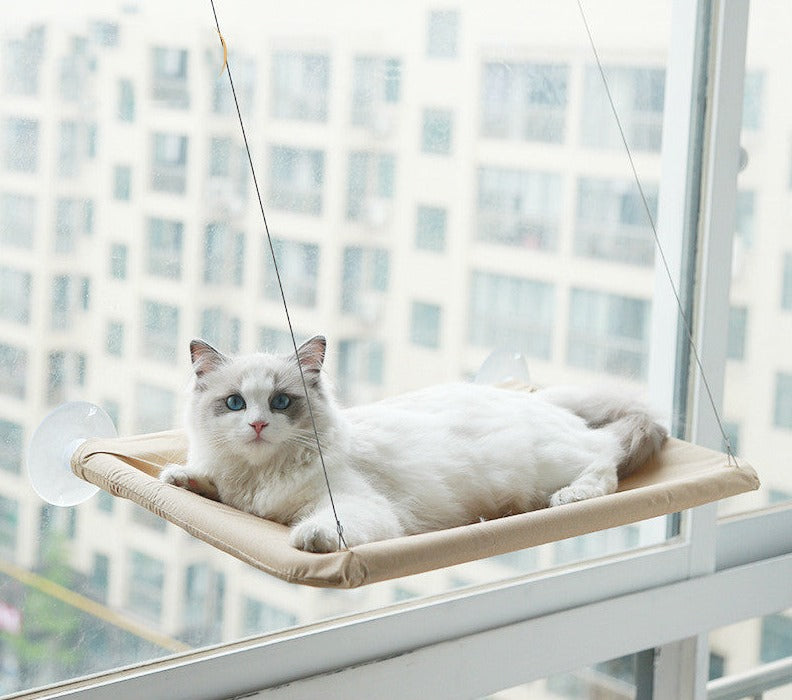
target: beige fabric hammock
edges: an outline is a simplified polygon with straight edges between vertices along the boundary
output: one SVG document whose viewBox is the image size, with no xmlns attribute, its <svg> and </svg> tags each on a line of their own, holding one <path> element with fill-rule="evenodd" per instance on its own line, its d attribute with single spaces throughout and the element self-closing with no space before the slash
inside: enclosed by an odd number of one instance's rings
<svg viewBox="0 0 792 700">
<path fill-rule="evenodd" d="M 90 439 L 72 455 L 73 473 L 115 495 L 127 498 L 181 527 L 194 536 L 267 573 L 291 582 L 321 587 L 350 588 L 477 560 L 675 512 L 758 488 L 759 481 L 753 469 L 742 461 L 737 467 L 729 464 L 726 455 L 675 439 L 669 439 L 659 456 L 621 483 L 617 493 L 580 502 L 429 533 L 370 543 L 332 554 L 315 554 L 297 550 L 288 545 L 288 528 L 158 481 L 157 474 L 166 463 L 185 463 L 187 446 L 184 431 L 167 432 L 114 439 Z"/>
</svg>

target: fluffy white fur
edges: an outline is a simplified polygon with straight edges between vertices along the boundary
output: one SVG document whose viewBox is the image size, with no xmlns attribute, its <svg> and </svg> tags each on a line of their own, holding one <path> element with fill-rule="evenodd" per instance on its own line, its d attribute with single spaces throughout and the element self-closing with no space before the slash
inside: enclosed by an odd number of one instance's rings
<svg viewBox="0 0 792 700">
<path fill-rule="evenodd" d="M 638 400 L 612 389 L 558 387 L 527 393 L 463 383 L 433 387 L 360 407 L 342 409 L 337 405 L 321 371 L 325 350 L 325 338 L 315 337 L 303 345 L 298 352 L 309 391 L 313 413 L 345 541 L 349 546 L 409 534 L 424 532 L 612 493 L 620 478 L 645 462 L 662 444 L 667 434 Z M 299 367 L 294 357 L 265 354 L 228 358 L 201 341 L 192 341 L 191 352 L 195 374 L 187 414 L 189 453 L 187 466 L 172 465 L 162 472 L 162 480 L 206 495 L 245 511 L 292 526 L 291 543 L 298 548 L 319 553 L 337 550 L 339 540 L 305 398 Z M 225 402 L 234 394 L 244 399 L 244 409 L 231 410 Z M 287 410 L 279 408 L 282 393 L 289 397 Z"/>
</svg>

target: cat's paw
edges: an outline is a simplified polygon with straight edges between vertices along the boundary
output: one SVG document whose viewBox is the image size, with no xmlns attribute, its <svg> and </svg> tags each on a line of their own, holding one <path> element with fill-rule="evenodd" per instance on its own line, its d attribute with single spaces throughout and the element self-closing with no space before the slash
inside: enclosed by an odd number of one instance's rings
<svg viewBox="0 0 792 700">
<path fill-rule="evenodd" d="M 317 553 L 326 553 L 338 551 L 339 547 L 339 537 L 336 529 L 311 520 L 307 520 L 294 526 L 290 536 L 290 543 L 293 547 L 305 551 Z"/>
<path fill-rule="evenodd" d="M 551 497 L 549 503 L 551 507 L 577 502 L 599 496 L 604 495 L 603 489 L 594 487 L 578 486 L 567 486 L 554 493 Z"/>
<path fill-rule="evenodd" d="M 216 486 L 210 477 L 193 473 L 187 470 L 184 466 L 180 465 L 172 464 L 163 469 L 159 476 L 161 481 L 185 489 L 214 500 L 219 500 L 219 494 Z"/>
</svg>

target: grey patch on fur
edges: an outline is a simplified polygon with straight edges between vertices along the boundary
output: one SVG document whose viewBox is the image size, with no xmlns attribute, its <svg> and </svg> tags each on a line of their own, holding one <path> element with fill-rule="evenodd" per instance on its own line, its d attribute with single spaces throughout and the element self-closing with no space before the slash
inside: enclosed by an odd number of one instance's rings
<svg viewBox="0 0 792 700">
<path fill-rule="evenodd" d="M 215 400 L 212 404 L 212 412 L 213 416 L 217 417 L 222 415 L 228 412 L 229 410 L 226 404 L 226 398 L 220 398 Z M 233 393 L 239 393 L 237 392 L 230 392 L 229 396 Z"/>
<path fill-rule="evenodd" d="M 285 415 L 290 419 L 292 423 L 296 422 L 307 414 L 304 395 L 297 395 L 284 391 L 274 391 L 269 398 L 271 402 L 273 397 L 279 394 L 286 394 L 290 399 L 290 404 L 284 409 L 279 410 L 275 409 L 270 409 L 274 412 L 280 413 Z"/>
</svg>

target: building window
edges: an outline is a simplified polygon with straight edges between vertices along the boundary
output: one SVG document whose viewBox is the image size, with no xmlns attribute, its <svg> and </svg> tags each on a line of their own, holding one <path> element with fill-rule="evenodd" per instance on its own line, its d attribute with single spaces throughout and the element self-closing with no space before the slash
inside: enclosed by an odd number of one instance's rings
<svg viewBox="0 0 792 700">
<path fill-rule="evenodd" d="M 792 253 L 788 252 L 784 254 L 783 261 L 782 283 L 781 302 L 781 308 L 785 310 L 792 310 Z"/>
<path fill-rule="evenodd" d="M 18 503 L 14 500 L 0 495 L 0 551 L 9 561 L 14 561 L 17 542 L 17 534 L 19 519 L 19 510 Z"/>
<path fill-rule="evenodd" d="M 774 614 L 762 618 L 761 633 L 760 658 L 763 663 L 767 663 L 787 658 L 792 656 L 792 618 L 783 614 Z"/>
<path fill-rule="evenodd" d="M 73 177 L 78 173 L 81 162 L 81 156 L 80 129 L 78 124 L 73 121 L 64 121 L 60 123 L 60 131 L 58 155 L 58 174 L 64 177 Z"/>
<path fill-rule="evenodd" d="M 322 210 L 322 191 L 324 175 L 324 152 L 316 150 L 301 149 L 278 146 L 273 146 L 270 151 L 271 159 L 269 197 L 274 207 L 304 214 L 320 215 Z"/>
<path fill-rule="evenodd" d="M 119 25 L 114 23 L 101 21 L 92 21 L 90 25 L 90 32 L 91 40 L 104 47 L 117 47 L 119 39 Z"/>
<path fill-rule="evenodd" d="M 471 277 L 468 338 L 472 345 L 485 348 L 504 347 L 543 359 L 550 359 L 552 351 L 552 338 L 555 298 L 554 287 L 549 283 L 474 270 Z"/>
<path fill-rule="evenodd" d="M 181 637 L 187 641 L 194 640 L 195 645 L 212 641 L 219 641 L 221 637 L 225 591 L 225 575 L 221 572 L 215 572 L 205 563 L 189 565 L 185 571 L 183 630 Z"/>
<path fill-rule="evenodd" d="M 438 348 L 440 344 L 440 333 L 441 309 L 438 305 L 419 302 L 412 302 L 410 339 L 413 344 L 420 346 L 430 348 Z"/>
<path fill-rule="evenodd" d="M 183 194 L 186 188 L 188 139 L 186 136 L 172 133 L 158 133 L 153 136 L 152 146 L 153 152 L 152 163 L 151 186 L 154 191 L 178 194 Z"/>
<path fill-rule="evenodd" d="M 742 129 L 750 131 L 757 131 L 762 128 L 763 116 L 764 74 L 757 71 L 746 71 L 744 81 L 742 123 Z"/>
<path fill-rule="evenodd" d="M 727 438 L 732 451 L 735 454 L 739 454 L 740 450 L 740 424 L 732 421 L 724 421 L 723 426 Z M 722 439 L 722 449 L 725 453 L 727 450 L 726 440 Z"/>
<path fill-rule="evenodd" d="M 272 353 L 294 355 L 294 344 L 290 332 L 283 329 L 267 327 L 261 327 L 259 330 L 259 345 L 262 350 Z M 295 340 L 298 347 L 310 337 L 308 334 L 295 332 Z"/>
<path fill-rule="evenodd" d="M 272 68 L 273 80 L 272 113 L 275 118 L 327 122 L 329 77 L 330 71 L 330 58 L 323 54 L 299 53 L 281 51 L 274 54 Z"/>
<path fill-rule="evenodd" d="M 449 10 L 447 11 L 430 11 L 428 16 L 427 29 L 427 56 L 433 58 L 454 58 L 457 54 L 457 41 L 459 26 L 459 11 Z"/>
<path fill-rule="evenodd" d="M 273 631 L 294 626 L 297 622 L 297 616 L 289 612 L 282 610 L 271 605 L 245 596 L 243 600 L 243 622 L 242 635 L 250 635 Z"/>
<path fill-rule="evenodd" d="M 357 246 L 344 247 L 342 264 L 341 309 L 343 313 L 360 315 L 373 322 L 380 316 L 384 302 L 384 294 L 388 289 L 390 261 L 388 251 L 383 248 L 365 248 Z"/>
<path fill-rule="evenodd" d="M 3 164 L 6 170 L 14 172 L 31 173 L 37 171 L 39 130 L 38 121 L 31 119 L 8 117 L 3 121 Z"/>
<path fill-rule="evenodd" d="M 131 166 L 114 166 L 114 180 L 113 187 L 115 200 L 129 201 L 131 197 Z"/>
<path fill-rule="evenodd" d="M 4 192 L 0 194 L 0 244 L 29 250 L 33 248 L 33 242 L 37 212 L 36 199 L 31 196 Z"/>
<path fill-rule="evenodd" d="M 40 66 L 44 49 L 44 28 L 41 26 L 28 31 L 23 39 L 10 39 L 3 42 L 3 59 L 0 63 L 3 67 L 3 87 L 6 94 L 31 96 L 38 94 L 39 84 Z"/>
<path fill-rule="evenodd" d="M 71 386 L 80 387 L 85 385 L 87 365 L 87 358 L 83 353 L 57 351 L 49 353 L 48 358 L 47 388 L 46 399 L 49 406 L 61 403 L 67 399 L 67 388 Z"/>
<path fill-rule="evenodd" d="M 589 290 L 572 288 L 571 292 L 569 318 L 569 332 L 567 342 L 567 362 L 572 366 L 626 377 L 637 380 L 644 380 L 647 372 L 649 329 L 649 301 Z"/>
<path fill-rule="evenodd" d="M 141 355 L 150 359 L 171 363 L 176 363 L 179 323 L 179 308 L 170 305 L 145 300 L 142 304 L 142 338 Z"/>
<path fill-rule="evenodd" d="M 154 622 L 158 622 L 161 616 L 163 604 L 163 595 L 165 572 L 165 566 L 163 561 L 132 549 L 129 553 L 128 563 L 129 569 L 127 599 L 128 608 L 135 613 Z"/>
<path fill-rule="evenodd" d="M 401 61 L 396 58 L 372 57 L 357 57 L 354 61 L 353 92 L 352 98 L 351 123 L 356 126 L 364 126 L 381 130 L 387 129 L 388 125 L 384 123 L 393 117 L 387 107 L 399 102 L 401 89 Z"/>
<path fill-rule="evenodd" d="M 319 260 L 319 245 L 309 244 L 279 239 L 273 239 L 273 247 L 284 290 L 286 290 L 288 303 L 311 307 L 316 306 Z M 263 297 L 270 300 L 280 300 L 280 293 L 269 248 L 265 247 L 264 254 Z"/>
<path fill-rule="evenodd" d="M 636 68 L 620 66 L 605 66 L 611 92 L 616 98 L 616 104 L 627 141 L 633 150 L 659 152 L 661 143 L 664 99 L 665 70 L 656 68 Z M 622 149 L 623 144 L 606 95 L 599 70 L 594 66 L 588 66 L 585 71 L 581 139 L 584 146 L 597 148 Z"/>
<path fill-rule="evenodd" d="M 73 292 L 72 287 L 72 279 L 67 275 L 56 275 L 52 280 L 52 309 L 51 326 L 52 330 L 67 330 L 71 327 L 72 317 L 72 313 L 74 306 L 72 299 Z"/>
<path fill-rule="evenodd" d="M 188 52 L 184 49 L 156 47 L 152 49 L 153 65 L 152 90 L 152 98 L 164 106 L 177 109 L 185 109 L 189 107 L 188 75 Z"/>
<path fill-rule="evenodd" d="M 339 392 L 343 400 L 353 402 L 361 385 L 379 387 L 384 383 L 384 345 L 381 341 L 361 340 L 354 340 L 343 340 L 339 342 L 338 365 L 338 378 Z"/>
<path fill-rule="evenodd" d="M 745 249 L 749 249 L 753 246 L 754 227 L 755 193 L 752 191 L 738 191 L 737 194 L 735 216 L 736 216 L 734 245 L 740 245 Z"/>
<path fill-rule="evenodd" d="M 118 83 L 118 119 L 123 122 L 133 122 L 135 118 L 135 96 L 134 83 L 128 79 L 121 79 Z"/>
<path fill-rule="evenodd" d="M 21 473 L 21 457 L 23 453 L 23 428 L 20 424 L 4 419 L 0 418 L 0 469 L 9 472 L 17 474 Z"/>
<path fill-rule="evenodd" d="M 235 91 L 243 114 L 252 114 L 255 105 L 256 83 L 256 60 L 240 54 L 232 49 L 229 53 L 229 61 L 233 61 Z M 227 115 L 232 114 L 236 117 L 236 108 L 228 80 L 218 80 L 215 65 L 211 64 L 211 80 L 213 87 L 211 98 L 211 108 L 214 113 Z"/>
<path fill-rule="evenodd" d="M 61 254 L 74 252 L 78 236 L 89 235 L 93 232 L 93 204 L 92 200 L 76 199 L 57 199 L 56 204 L 56 214 L 54 248 L 55 252 Z"/>
<path fill-rule="evenodd" d="M 561 216 L 563 194 L 561 175 L 551 173 L 513 170 L 487 167 L 478 169 L 477 227 L 475 236 L 479 241 L 535 249 L 550 250 L 555 248 Z"/>
<path fill-rule="evenodd" d="M 108 513 L 112 513 L 114 508 L 114 497 L 109 493 L 101 489 L 96 495 L 96 506 L 98 510 Z M 116 421 L 113 422 L 117 425 Z"/>
<path fill-rule="evenodd" d="M 135 423 L 135 432 L 142 433 L 156 432 L 172 428 L 176 409 L 176 398 L 174 392 L 160 387 L 146 384 L 138 384 L 136 388 L 136 395 L 135 408 L 136 412 Z"/>
<path fill-rule="evenodd" d="M 777 373 L 776 377 L 774 423 L 776 427 L 792 429 L 792 374 Z"/>
<path fill-rule="evenodd" d="M 167 528 L 167 521 L 159 517 L 150 511 L 142 507 L 132 504 L 130 515 L 131 521 L 144 527 L 157 532 L 164 532 Z"/>
<path fill-rule="evenodd" d="M 417 209 L 416 232 L 415 244 L 418 249 L 436 252 L 442 252 L 445 248 L 447 217 L 447 212 L 445 208 L 419 205 Z"/>
<path fill-rule="evenodd" d="M 243 203 L 241 200 L 246 196 L 250 174 L 246 152 L 231 137 L 212 137 L 210 141 L 209 172 L 211 194 L 222 204 L 233 209 L 240 209 Z"/>
<path fill-rule="evenodd" d="M 208 284 L 232 284 L 236 286 L 241 286 L 243 281 L 245 245 L 245 237 L 243 232 L 231 230 L 227 224 L 221 223 L 211 223 L 206 226 L 204 244 L 204 282 Z"/>
<path fill-rule="evenodd" d="M 748 312 L 746 307 L 730 307 L 729 312 L 728 327 L 727 350 L 727 358 L 734 360 L 743 360 L 745 355 L 745 349 L 747 326 L 747 320 Z"/>
<path fill-rule="evenodd" d="M 124 244 L 112 244 L 110 250 L 110 276 L 115 279 L 125 280 L 127 275 L 128 247 Z"/>
<path fill-rule="evenodd" d="M 79 102 L 85 94 L 85 88 L 88 83 L 88 58 L 86 54 L 87 44 L 87 38 L 83 36 L 72 38 L 70 53 L 62 57 L 59 62 L 58 88 L 61 99 L 68 102 Z"/>
<path fill-rule="evenodd" d="M 350 154 L 348 182 L 347 209 L 347 219 L 364 222 L 376 227 L 382 226 L 389 220 L 392 200 L 394 196 L 395 182 L 395 155 L 369 152 L 355 152 Z"/>
<path fill-rule="evenodd" d="M 107 555 L 99 553 L 94 553 L 92 566 L 89 581 L 89 587 L 93 598 L 102 603 L 107 603 L 109 585 L 109 573 L 110 561 Z"/>
<path fill-rule="evenodd" d="M 204 309 L 201 315 L 201 337 L 211 344 L 235 354 L 239 352 L 241 332 L 241 323 L 239 318 L 230 315 L 220 308 Z"/>
<path fill-rule="evenodd" d="M 512 63 L 498 61 L 485 63 L 483 67 L 481 99 L 480 103 L 481 135 L 486 138 L 512 139 L 553 143 L 563 143 L 565 136 L 566 110 L 568 98 L 568 66 L 557 64 Z"/>
<path fill-rule="evenodd" d="M 32 287 L 32 275 L 28 272 L 0 265 L 0 319 L 17 323 L 26 324 L 30 323 L 30 307 Z"/>
<path fill-rule="evenodd" d="M 181 266 L 183 239 L 183 225 L 182 221 L 176 221 L 153 218 L 148 220 L 148 245 L 147 272 L 152 275 L 174 279 L 181 279 Z"/>
<path fill-rule="evenodd" d="M 432 109 L 425 109 L 423 113 L 422 146 L 422 152 L 427 153 L 446 155 L 451 152 L 452 138 L 452 125 L 453 115 L 450 110 Z"/>
<path fill-rule="evenodd" d="M 119 357 L 123 355 L 124 337 L 124 324 L 121 322 L 109 321 L 107 325 L 106 338 L 106 350 L 108 354 Z"/>
<path fill-rule="evenodd" d="M 574 246 L 576 255 L 638 265 L 652 265 L 654 258 L 654 238 L 642 199 L 634 184 L 627 181 L 590 178 L 581 178 L 578 182 L 578 191 Z M 657 203 L 657 186 L 645 184 L 644 189 L 652 216 L 656 221 Z"/>
<path fill-rule="evenodd" d="M 21 399 L 25 398 L 26 390 L 27 352 L 20 348 L 6 344 L 0 344 L 0 394 Z"/>
</svg>

